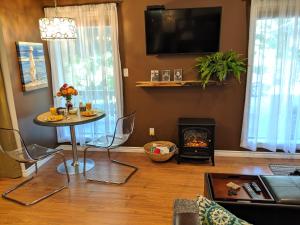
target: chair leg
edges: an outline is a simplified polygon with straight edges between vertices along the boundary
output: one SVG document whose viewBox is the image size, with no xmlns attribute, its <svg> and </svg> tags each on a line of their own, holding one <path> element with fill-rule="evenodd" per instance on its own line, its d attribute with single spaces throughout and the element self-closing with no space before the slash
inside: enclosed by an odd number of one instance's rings
<svg viewBox="0 0 300 225">
<path fill-rule="evenodd" d="M 37 176 L 38 170 L 37 162 L 34 163 L 35 167 L 35 173 Z"/>
<path fill-rule="evenodd" d="M 83 173 L 84 177 L 86 177 L 86 161 L 87 157 L 86 159 L 87 150 L 92 147 L 88 146 L 83 150 L 84 154 L 84 158 Z"/>
<path fill-rule="evenodd" d="M 67 183 L 69 186 L 70 180 L 70 175 L 69 174 L 67 165 L 65 157 L 63 153 L 61 152 L 57 152 L 56 154 L 60 155 L 62 158 L 64 165 L 66 173 L 67 179 Z"/>
<path fill-rule="evenodd" d="M 7 191 L 2 194 L 2 196 L 3 198 L 14 202 L 24 206 L 30 206 L 35 204 L 55 194 L 68 187 L 69 186 L 65 186 L 65 185 L 37 199 L 31 202 L 27 202 L 21 201 L 17 199 L 13 198 L 9 196 L 8 195 L 21 187 L 32 180 L 33 180 L 34 176 L 33 176 L 28 179 L 11 188 Z M 67 168 L 66 161 L 64 156 L 63 153 L 58 152 L 55 154 L 59 154 L 63 159 L 66 171 L 68 184 L 69 184 L 70 180 L 69 174 Z M 35 163 L 35 172 L 37 175 L 37 163 Z"/>
<path fill-rule="evenodd" d="M 133 168 L 133 171 L 126 177 L 125 178 L 122 182 L 116 182 L 112 181 L 109 183 L 118 184 L 123 184 L 127 182 L 131 177 L 135 173 L 137 172 L 138 168 L 135 166 L 125 163 L 115 160 L 110 160 L 111 162 L 121 165 L 128 167 Z"/>
<path fill-rule="evenodd" d="M 131 178 L 133 174 L 137 172 L 138 168 L 132 165 L 115 160 L 111 159 L 110 150 L 111 149 L 107 149 L 107 155 L 110 162 L 118 164 L 124 166 L 128 167 L 133 168 L 133 171 L 128 175 L 127 175 L 123 181 L 119 182 L 114 181 L 110 180 L 101 180 L 93 179 L 86 177 L 85 172 L 84 170 L 84 174 L 85 176 L 88 181 L 98 182 L 108 184 L 113 184 L 120 185 L 125 183 Z M 86 160 L 86 152 L 89 147 L 84 150 L 84 164 Z"/>
</svg>

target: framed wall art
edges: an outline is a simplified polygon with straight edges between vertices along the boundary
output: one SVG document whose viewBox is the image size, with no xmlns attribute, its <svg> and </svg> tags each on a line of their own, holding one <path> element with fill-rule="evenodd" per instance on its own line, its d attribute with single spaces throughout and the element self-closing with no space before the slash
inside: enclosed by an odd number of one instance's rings
<svg viewBox="0 0 300 225">
<path fill-rule="evenodd" d="M 16 42 L 17 54 L 20 68 L 22 85 L 25 92 L 34 90 L 42 88 L 48 87 L 48 82 L 44 54 L 43 45 L 42 43 L 22 42 Z"/>
</svg>

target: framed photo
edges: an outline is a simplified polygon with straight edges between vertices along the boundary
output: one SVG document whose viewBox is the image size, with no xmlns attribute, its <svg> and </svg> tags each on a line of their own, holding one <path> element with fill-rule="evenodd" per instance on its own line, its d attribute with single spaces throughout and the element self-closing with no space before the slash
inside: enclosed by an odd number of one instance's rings
<svg viewBox="0 0 300 225">
<path fill-rule="evenodd" d="M 174 81 L 182 81 L 182 71 L 184 70 L 180 69 L 174 69 Z"/>
<path fill-rule="evenodd" d="M 42 43 L 22 42 L 16 42 L 17 53 L 21 74 L 21 78 L 23 89 L 23 91 L 30 91 L 42 88 L 48 87 L 48 84 L 46 68 L 44 54 L 43 45 Z"/>
<path fill-rule="evenodd" d="M 171 80 L 170 77 L 170 70 L 163 70 L 161 71 L 162 77 L 162 81 L 170 81 Z"/>
<path fill-rule="evenodd" d="M 151 81 L 154 82 L 152 81 L 156 82 L 154 81 L 159 81 L 159 70 L 151 70 Z"/>
</svg>

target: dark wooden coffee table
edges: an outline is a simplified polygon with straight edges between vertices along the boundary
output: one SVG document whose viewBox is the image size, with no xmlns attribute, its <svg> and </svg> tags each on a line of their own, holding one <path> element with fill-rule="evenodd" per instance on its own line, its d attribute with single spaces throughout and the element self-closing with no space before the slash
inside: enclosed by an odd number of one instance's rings
<svg viewBox="0 0 300 225">
<path fill-rule="evenodd" d="M 206 175 L 207 188 L 208 196 L 212 198 L 213 200 L 217 201 L 240 202 L 247 202 L 270 203 L 274 203 L 275 201 L 273 197 L 261 179 L 260 176 L 254 175 L 227 174 L 219 173 L 210 173 Z M 257 194 L 257 198 L 253 199 L 249 195 L 242 187 L 244 183 L 249 183 L 254 181 L 259 187 L 262 191 L 261 193 Z M 232 182 L 241 186 L 240 190 L 238 191 L 236 195 L 229 195 L 228 190 L 230 189 L 225 185 L 230 182 Z"/>
<path fill-rule="evenodd" d="M 205 197 L 218 203 L 238 217 L 256 225 L 282 225 L 291 224 L 296 225 L 300 224 L 300 205 L 287 203 L 283 204 L 276 197 L 270 188 L 268 183 L 264 181 L 266 176 L 234 174 L 228 174 L 206 173 L 204 179 L 204 193 Z M 246 182 L 250 182 L 251 181 L 256 181 L 259 185 L 263 192 L 261 199 L 251 199 L 244 190 L 241 190 L 237 196 L 228 196 L 228 189 L 225 185 L 229 182 L 233 182 L 240 185 Z M 289 191 L 286 187 L 286 194 L 288 195 Z M 279 175 L 277 179 L 281 179 Z"/>
</svg>

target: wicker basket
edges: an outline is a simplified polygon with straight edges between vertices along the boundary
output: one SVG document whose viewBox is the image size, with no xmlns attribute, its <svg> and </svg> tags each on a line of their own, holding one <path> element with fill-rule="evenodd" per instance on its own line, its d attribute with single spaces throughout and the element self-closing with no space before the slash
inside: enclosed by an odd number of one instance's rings
<svg viewBox="0 0 300 225">
<path fill-rule="evenodd" d="M 177 148 L 175 144 L 171 142 L 167 141 L 152 141 L 154 142 L 150 142 L 144 145 L 145 152 L 151 160 L 158 162 L 163 162 L 168 160 L 174 155 L 177 150 Z M 172 151 L 167 154 L 157 154 L 151 153 L 150 149 L 153 145 L 154 144 L 155 144 L 159 146 L 164 146 L 169 148 L 173 147 L 174 148 L 173 151 Z"/>
</svg>

